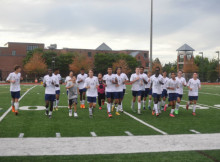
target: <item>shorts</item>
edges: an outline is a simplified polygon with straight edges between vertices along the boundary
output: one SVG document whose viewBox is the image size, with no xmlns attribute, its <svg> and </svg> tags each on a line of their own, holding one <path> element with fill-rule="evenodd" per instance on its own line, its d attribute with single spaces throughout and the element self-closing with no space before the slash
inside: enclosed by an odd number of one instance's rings
<svg viewBox="0 0 220 162">
<path fill-rule="evenodd" d="M 145 88 L 145 94 L 146 98 L 148 95 L 152 95 L 152 89 L 149 88 Z"/>
<path fill-rule="evenodd" d="M 19 99 L 20 97 L 20 91 L 16 91 L 16 92 L 11 91 L 11 97 L 14 98 Z"/>
<path fill-rule="evenodd" d="M 126 90 L 127 89 L 123 89 L 123 97 L 124 97 Z"/>
<path fill-rule="evenodd" d="M 197 101 L 198 100 L 198 96 L 189 96 L 189 101 L 193 101 L 193 100 Z"/>
<path fill-rule="evenodd" d="M 170 102 L 171 101 L 176 101 L 177 99 L 177 93 L 169 93 L 169 97 L 168 101 Z"/>
<path fill-rule="evenodd" d="M 114 94 L 115 99 L 122 99 L 123 97 L 123 91 L 121 92 L 115 92 L 115 96 Z"/>
<path fill-rule="evenodd" d="M 177 94 L 177 98 L 178 96 L 181 100 L 183 96 L 182 94 L 181 94 Z"/>
<path fill-rule="evenodd" d="M 85 93 L 87 89 L 85 88 L 81 89 L 79 89 L 80 94 L 84 93 L 84 91 Z"/>
<path fill-rule="evenodd" d="M 152 94 L 153 98 L 157 98 L 159 100 L 161 98 L 161 94 L 154 93 Z"/>
<path fill-rule="evenodd" d="M 132 91 L 133 98 L 134 97 L 141 96 L 141 91 Z"/>
<path fill-rule="evenodd" d="M 74 103 L 77 104 L 77 98 L 73 98 L 75 99 L 69 99 L 69 104 L 70 106 L 74 104 Z"/>
<path fill-rule="evenodd" d="M 56 90 L 56 94 L 59 95 L 60 94 L 60 90 Z"/>
<path fill-rule="evenodd" d="M 54 101 L 56 98 L 55 94 L 45 94 L 45 101 Z"/>
<path fill-rule="evenodd" d="M 165 89 L 163 89 L 162 93 L 162 97 L 163 97 L 167 98 L 168 94 L 167 95 L 167 90 Z"/>
<path fill-rule="evenodd" d="M 90 103 L 96 103 L 96 97 L 91 97 L 87 96 L 87 102 Z"/>
<path fill-rule="evenodd" d="M 146 97 L 145 91 L 143 89 L 141 92 L 141 98 L 142 100 L 145 96 Z"/>
<path fill-rule="evenodd" d="M 106 92 L 107 99 L 108 98 L 114 99 L 115 95 L 115 92 Z"/>
</svg>

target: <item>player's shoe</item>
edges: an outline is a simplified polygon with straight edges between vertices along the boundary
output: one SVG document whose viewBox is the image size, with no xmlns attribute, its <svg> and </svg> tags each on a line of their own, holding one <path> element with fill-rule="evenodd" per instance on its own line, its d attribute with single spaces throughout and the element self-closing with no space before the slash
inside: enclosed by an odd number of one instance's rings
<svg viewBox="0 0 220 162">
<path fill-rule="evenodd" d="M 148 106 L 148 109 L 151 110 L 151 106 Z"/>
<path fill-rule="evenodd" d="M 121 114 L 118 112 L 114 113 L 119 116 Z"/>
<path fill-rule="evenodd" d="M 166 111 L 168 106 L 169 105 L 165 104 L 164 109 L 164 111 Z"/>
<path fill-rule="evenodd" d="M 176 110 L 174 111 L 177 116 L 178 114 L 178 110 Z"/>
<path fill-rule="evenodd" d="M 53 111 L 56 111 L 54 106 Z"/>
<path fill-rule="evenodd" d="M 152 113 L 153 117 L 155 115 L 155 111 L 153 109 Z"/>
<path fill-rule="evenodd" d="M 18 115 L 18 111 L 16 109 L 15 111 L 15 115 Z"/>
<path fill-rule="evenodd" d="M 46 110 L 45 113 L 46 116 L 48 116 L 49 112 L 49 110 Z"/>
<path fill-rule="evenodd" d="M 102 110 L 102 107 L 100 105 L 99 110 Z"/>
<path fill-rule="evenodd" d="M 110 113 L 108 113 L 108 117 L 111 118 L 112 118 L 112 114 Z"/>
<path fill-rule="evenodd" d="M 186 106 L 186 110 L 190 109 L 189 108 L 189 104 L 187 102 Z"/>
<path fill-rule="evenodd" d="M 138 110 L 138 114 L 141 115 L 141 110 Z"/>
<path fill-rule="evenodd" d="M 194 112 L 191 114 L 194 116 L 196 116 L 196 113 Z"/>
<path fill-rule="evenodd" d="M 83 108 L 82 104 L 80 104 L 80 108 Z"/>
<path fill-rule="evenodd" d="M 58 111 L 58 107 L 56 107 L 56 111 Z"/>
<path fill-rule="evenodd" d="M 72 111 L 69 111 L 69 116 L 72 117 Z"/>
<path fill-rule="evenodd" d="M 78 116 L 77 112 L 74 112 L 74 117 L 77 118 Z"/>
<path fill-rule="evenodd" d="M 84 105 L 83 103 L 82 108 L 85 109 L 85 104 Z"/>
<path fill-rule="evenodd" d="M 112 107 L 111 111 L 113 112 L 115 107 L 113 104 Z"/>
<path fill-rule="evenodd" d="M 160 116 L 159 115 L 159 113 L 156 113 L 156 117 Z"/>
<path fill-rule="evenodd" d="M 15 112 L 15 106 L 12 106 L 12 112 Z"/>
<path fill-rule="evenodd" d="M 176 117 L 171 113 L 168 115 L 171 117 Z"/>
</svg>

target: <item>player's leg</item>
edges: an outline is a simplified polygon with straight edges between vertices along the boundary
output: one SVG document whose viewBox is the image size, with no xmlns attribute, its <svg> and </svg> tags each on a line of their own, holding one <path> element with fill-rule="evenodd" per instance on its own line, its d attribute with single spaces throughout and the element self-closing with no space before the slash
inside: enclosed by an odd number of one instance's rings
<svg viewBox="0 0 220 162">
<path fill-rule="evenodd" d="M 74 110 L 74 117 L 77 118 L 78 117 L 77 110 L 77 99 L 74 99 L 74 104 L 73 102 Z"/>
<path fill-rule="evenodd" d="M 181 100 L 181 98 L 179 94 L 177 94 L 177 99 L 176 103 L 175 114 L 178 114 L 179 112 L 179 108 Z"/>
<path fill-rule="evenodd" d="M 111 113 L 111 96 L 110 92 L 107 92 L 107 112 L 108 114 Z"/>
<path fill-rule="evenodd" d="M 58 110 L 59 101 L 60 95 L 60 90 L 57 90 L 56 93 L 56 107 L 55 105 L 57 112 Z"/>
<path fill-rule="evenodd" d="M 100 111 L 102 108 L 101 104 L 102 100 L 101 102 L 102 98 L 101 95 L 103 94 L 98 93 L 98 103 Z"/>
<path fill-rule="evenodd" d="M 116 108 L 116 113 L 114 114 L 119 115 L 120 115 L 118 111 L 119 111 L 119 96 L 119 92 L 116 92 L 115 95 L 115 104 L 118 104 L 118 106 Z"/>
<path fill-rule="evenodd" d="M 159 116 L 158 107 L 158 96 L 155 92 L 153 95 L 154 101 L 154 109 L 153 107 L 152 115 L 154 115 L 156 111 L 156 117 L 157 116 Z"/>
<path fill-rule="evenodd" d="M 123 93 L 121 98 L 119 98 L 118 106 L 117 110 L 118 108 L 118 112 L 119 110 L 123 113 L 122 103 Z M 120 115 L 119 112 L 118 114 Z"/>
<path fill-rule="evenodd" d="M 142 96 L 141 91 L 139 91 L 138 98 L 138 113 L 140 116 L 141 112 L 141 94 Z"/>
<path fill-rule="evenodd" d="M 194 117 L 196 115 L 195 110 L 196 112 L 196 105 L 198 97 L 196 96 L 195 95 L 193 102 L 193 113 L 192 113 Z"/>
<path fill-rule="evenodd" d="M 173 99 L 172 98 L 170 102 L 171 108 L 170 117 L 176 117 L 173 115 L 175 108 L 175 107 Z"/>
<path fill-rule="evenodd" d="M 149 94 L 148 92 L 149 98 L 148 105 L 148 109 L 151 110 L 152 96 L 152 89 L 149 89 Z"/>
<path fill-rule="evenodd" d="M 72 109 L 73 103 L 73 99 L 70 99 L 69 102 L 69 116 L 72 117 Z"/>
<path fill-rule="evenodd" d="M 14 103 L 15 103 L 15 99 L 13 95 L 13 92 L 11 92 L 11 98 L 12 96 L 11 101 L 12 112 L 15 112 L 15 108 Z"/>
<path fill-rule="evenodd" d="M 189 96 L 189 100 L 186 105 L 186 109 L 187 111 L 189 107 L 193 102 L 194 97 L 193 96 Z"/>
<path fill-rule="evenodd" d="M 146 107 L 146 101 L 148 94 L 146 88 L 144 92 L 143 103 L 143 108 L 145 111 Z"/>
<path fill-rule="evenodd" d="M 86 89 L 84 87 L 82 97 L 82 108 L 86 109 L 85 108 L 85 99 L 86 93 Z"/>
<path fill-rule="evenodd" d="M 158 95 L 158 102 L 157 106 L 158 108 L 158 112 L 161 113 L 161 95 Z"/>
<path fill-rule="evenodd" d="M 83 90 L 84 89 L 79 89 L 80 97 L 80 108 L 83 108 L 82 103 Z"/>
<path fill-rule="evenodd" d="M 19 105 L 20 91 L 16 92 L 15 91 L 14 101 L 15 111 L 15 115 L 19 114 L 18 113 Z"/>
<path fill-rule="evenodd" d="M 53 102 L 55 98 L 55 94 L 53 100 L 50 100 L 49 103 L 49 118 L 53 117 L 52 116 L 53 106 Z"/>
<path fill-rule="evenodd" d="M 49 115 L 49 100 L 46 99 L 46 94 L 45 96 L 45 104 L 46 110 L 45 115 Z"/>
<path fill-rule="evenodd" d="M 116 93 L 117 92 L 111 92 L 111 111 L 113 112 L 115 107 L 116 107 L 115 97 Z"/>
</svg>

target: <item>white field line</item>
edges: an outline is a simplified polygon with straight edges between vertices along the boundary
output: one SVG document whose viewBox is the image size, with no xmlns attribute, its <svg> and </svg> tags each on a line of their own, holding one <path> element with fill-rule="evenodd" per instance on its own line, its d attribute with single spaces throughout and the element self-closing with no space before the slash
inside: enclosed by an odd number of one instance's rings
<svg viewBox="0 0 220 162">
<path fill-rule="evenodd" d="M 129 136 L 133 136 L 133 134 L 131 132 L 127 131 L 124 132 Z"/>
<path fill-rule="evenodd" d="M 204 94 L 213 95 L 220 96 L 220 94 L 209 93 L 203 92 L 199 92 L 197 93 Z M 187 92 L 189 91 L 187 90 L 183 90 Z"/>
<path fill-rule="evenodd" d="M 167 135 L 165 136 L 161 135 L 139 136 L 121 136 L 99 137 L 79 137 L 43 138 L 22 138 L 22 140 L 18 138 L 0 138 L 1 147 L 0 148 L 0 156 L 34 156 L 57 155 L 84 155 L 107 154 L 121 154 L 138 153 L 157 152 L 180 151 L 208 150 L 220 150 L 220 133 L 215 133 L 213 134 L 193 134 L 171 135 Z"/>
<path fill-rule="evenodd" d="M 59 138 L 61 137 L 61 134 L 60 133 L 56 133 L 56 137 Z"/>
<path fill-rule="evenodd" d="M 7 111 L 0 117 L 0 122 L 4 119 L 7 114 L 11 111 L 12 107 L 9 107 Z M 36 84 L 35 86 L 34 86 L 29 89 L 20 97 L 19 101 L 31 90 L 37 86 Z"/>
<path fill-rule="evenodd" d="M 93 137 L 97 137 L 97 134 L 94 132 L 90 132 L 90 133 Z"/>
<path fill-rule="evenodd" d="M 24 133 L 20 133 L 18 137 L 19 138 L 23 138 L 24 137 Z"/>
<path fill-rule="evenodd" d="M 199 134 L 201 133 L 195 130 L 191 129 L 190 131 L 197 134 Z"/>
<path fill-rule="evenodd" d="M 208 108 L 212 108 L 219 109 L 219 107 L 206 105 L 204 104 L 197 103 L 197 105 L 208 107 Z M 180 100 L 184 102 L 188 102 L 189 101 L 184 100 Z"/>
</svg>

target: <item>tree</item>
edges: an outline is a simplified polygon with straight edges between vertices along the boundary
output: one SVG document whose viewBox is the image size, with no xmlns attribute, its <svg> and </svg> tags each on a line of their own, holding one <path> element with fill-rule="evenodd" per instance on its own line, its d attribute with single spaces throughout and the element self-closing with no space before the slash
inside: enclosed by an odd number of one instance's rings
<svg viewBox="0 0 220 162">
<path fill-rule="evenodd" d="M 118 60 L 118 61 L 113 63 L 113 71 L 115 71 L 117 67 L 122 67 L 122 69 L 124 73 L 129 74 L 131 73 L 131 70 L 128 65 L 126 61 L 121 59 L 122 60 Z"/>
<path fill-rule="evenodd" d="M 153 61 L 152 72 L 155 73 L 156 66 L 157 67 L 161 68 L 160 69 L 160 73 L 162 73 L 162 66 L 160 61 L 159 58 L 157 58 Z"/>
<path fill-rule="evenodd" d="M 35 76 L 36 77 L 37 77 L 43 74 L 47 71 L 47 66 L 44 59 L 42 57 L 42 53 L 33 53 L 33 55 L 29 60 L 24 66 L 24 71 L 29 74 L 34 74 Z"/>
<path fill-rule="evenodd" d="M 166 71 L 168 75 L 169 74 L 172 72 L 177 72 L 177 62 L 176 61 L 173 63 L 169 62 L 169 63 L 164 65 L 162 69 L 164 70 L 162 71 Z"/>
</svg>

